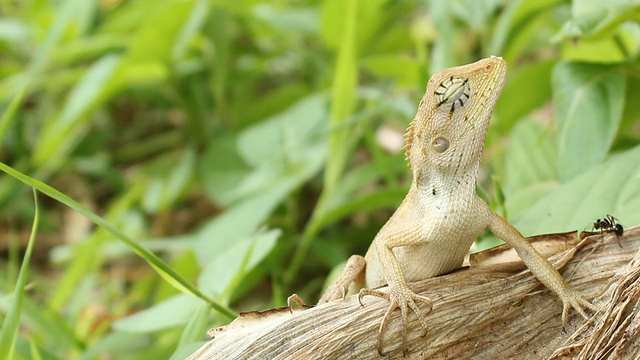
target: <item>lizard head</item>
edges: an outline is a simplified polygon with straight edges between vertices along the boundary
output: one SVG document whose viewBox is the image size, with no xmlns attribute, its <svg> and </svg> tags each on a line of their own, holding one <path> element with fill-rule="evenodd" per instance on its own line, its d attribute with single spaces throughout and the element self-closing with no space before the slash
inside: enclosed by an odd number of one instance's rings
<svg viewBox="0 0 640 360">
<path fill-rule="evenodd" d="M 502 58 L 493 56 L 470 64 L 441 70 L 430 78 L 426 91 L 406 135 L 406 156 L 414 174 L 414 180 L 419 181 L 425 170 L 434 171 L 456 175 L 478 166 L 484 145 L 486 134 L 493 109 L 502 89 L 506 75 L 506 63 Z"/>
</svg>

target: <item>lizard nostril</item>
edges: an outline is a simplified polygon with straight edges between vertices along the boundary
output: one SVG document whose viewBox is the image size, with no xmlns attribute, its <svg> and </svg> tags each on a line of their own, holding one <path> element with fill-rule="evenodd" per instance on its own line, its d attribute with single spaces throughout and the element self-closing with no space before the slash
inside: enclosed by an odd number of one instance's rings
<svg viewBox="0 0 640 360">
<path fill-rule="evenodd" d="M 485 70 L 488 71 L 492 70 L 493 67 L 492 64 L 489 64 L 485 66 Z"/>
</svg>

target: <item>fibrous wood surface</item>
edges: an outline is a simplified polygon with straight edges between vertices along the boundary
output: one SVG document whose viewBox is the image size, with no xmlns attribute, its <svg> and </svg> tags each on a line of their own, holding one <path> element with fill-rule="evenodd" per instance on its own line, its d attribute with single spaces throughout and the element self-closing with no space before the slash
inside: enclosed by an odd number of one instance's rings
<svg viewBox="0 0 640 360">
<path fill-rule="evenodd" d="M 544 253 L 574 288 L 593 295 L 598 311 L 589 313 L 591 319 L 585 320 L 572 309 L 569 323 L 563 331 L 561 321 L 562 305 L 558 298 L 535 279 L 513 252 L 502 247 L 471 257 L 472 267 L 463 268 L 452 273 L 412 284 L 413 289 L 434 300 L 433 310 L 427 315 L 430 330 L 425 337 L 413 313 L 410 317 L 409 351 L 403 355 L 401 348 L 401 324 L 400 311 L 396 311 L 385 334 L 384 347 L 388 359 L 565 359 L 640 359 L 640 283 L 640 225 L 629 229 L 618 239 L 614 233 L 598 234 L 579 240 L 577 233 L 543 235 L 530 239 Z M 388 305 L 387 300 L 370 297 L 364 298 L 362 307 L 354 295 L 315 307 L 284 308 L 243 314 L 228 325 L 210 331 L 212 339 L 190 356 L 190 360 L 201 359 L 382 359 L 376 348 L 378 328 Z"/>
</svg>

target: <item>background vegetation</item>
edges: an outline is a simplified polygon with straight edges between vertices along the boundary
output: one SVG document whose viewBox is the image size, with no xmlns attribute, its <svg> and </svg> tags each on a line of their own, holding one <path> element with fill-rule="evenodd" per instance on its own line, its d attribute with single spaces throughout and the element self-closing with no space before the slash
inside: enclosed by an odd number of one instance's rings
<svg viewBox="0 0 640 360">
<path fill-rule="evenodd" d="M 594 219 L 612 213 L 625 226 L 640 224 L 640 11 L 638 1 L 476 0 L 443 1 L 329 0 L 324 1 L 120 0 L 0 1 L 0 128 L 2 171 L 0 179 L 0 358 L 31 359 L 133 359 L 184 358 L 202 343 L 206 329 L 228 323 L 235 312 L 281 306 L 294 291 L 311 303 L 319 294 L 327 275 L 353 253 L 364 253 L 376 232 L 403 198 L 410 180 L 401 149 L 401 135 L 413 116 L 430 74 L 444 67 L 464 64 L 492 54 L 504 56 L 509 65 L 508 81 L 495 111 L 486 147 L 479 188 L 495 210 L 503 214 L 527 235 L 590 228 Z M 40 189 L 38 221 L 34 221 L 35 207 L 29 185 Z M 481 241 L 485 247 L 494 242 L 487 233 Z"/>
</svg>

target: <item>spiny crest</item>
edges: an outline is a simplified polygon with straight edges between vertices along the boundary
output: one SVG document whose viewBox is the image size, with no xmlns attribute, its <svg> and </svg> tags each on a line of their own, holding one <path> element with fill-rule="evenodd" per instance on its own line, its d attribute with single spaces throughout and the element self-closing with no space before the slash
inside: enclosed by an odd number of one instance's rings
<svg viewBox="0 0 640 360">
<path fill-rule="evenodd" d="M 411 167 L 410 153 L 413 139 L 414 131 L 414 121 L 411 121 L 406 133 L 405 132 L 404 138 L 406 143 L 403 149 L 405 152 L 405 159 L 408 163 L 408 166 Z"/>
</svg>

